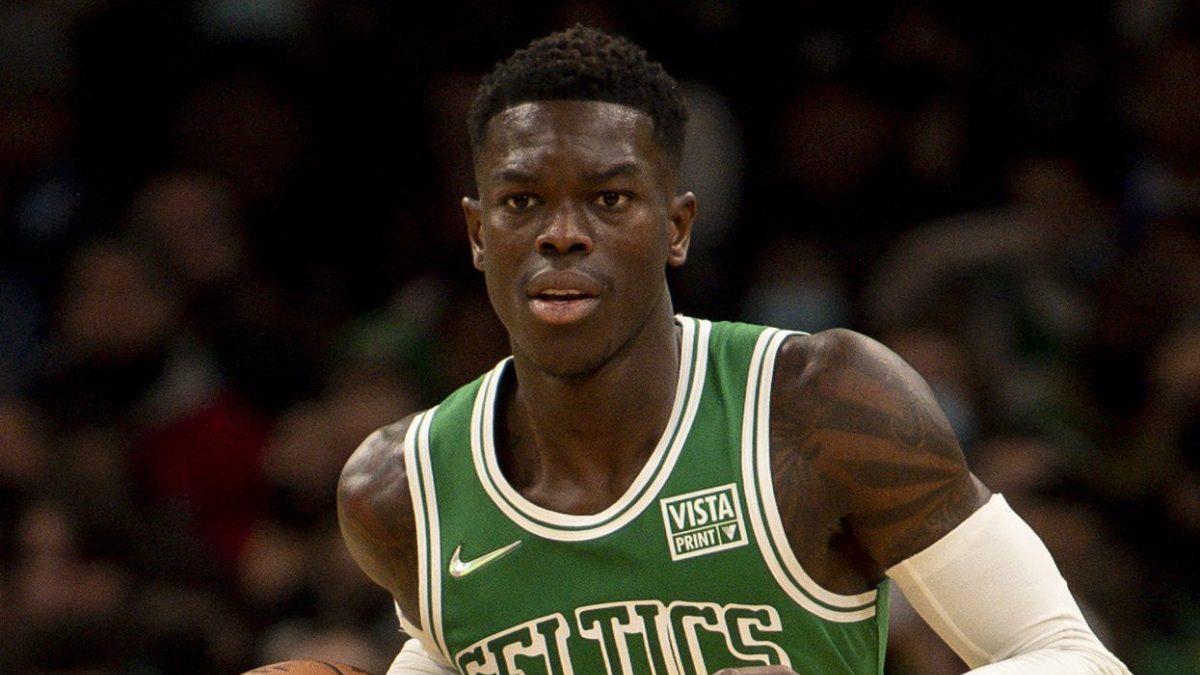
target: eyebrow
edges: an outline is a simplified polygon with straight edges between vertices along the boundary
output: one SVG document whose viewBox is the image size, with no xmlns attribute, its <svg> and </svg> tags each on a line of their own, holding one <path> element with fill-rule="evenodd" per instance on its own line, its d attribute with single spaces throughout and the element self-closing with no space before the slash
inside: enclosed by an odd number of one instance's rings
<svg viewBox="0 0 1200 675">
<path fill-rule="evenodd" d="M 635 161 L 630 160 L 620 162 L 612 166 L 602 170 L 594 172 L 587 172 L 584 177 L 589 180 L 600 182 L 614 178 L 624 176 L 635 176 L 641 174 L 641 166 Z"/>
<path fill-rule="evenodd" d="M 493 179 L 499 182 L 518 183 L 528 183 L 534 180 L 533 175 L 520 169 L 512 168 L 506 168 L 493 173 Z"/>
</svg>

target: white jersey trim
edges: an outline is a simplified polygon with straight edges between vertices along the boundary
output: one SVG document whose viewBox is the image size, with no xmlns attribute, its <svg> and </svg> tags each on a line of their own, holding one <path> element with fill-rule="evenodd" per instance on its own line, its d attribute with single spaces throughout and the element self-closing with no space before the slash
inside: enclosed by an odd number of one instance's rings
<svg viewBox="0 0 1200 675">
<path fill-rule="evenodd" d="M 760 335 L 751 359 L 743 416 L 742 445 L 742 471 L 748 509 L 757 544 L 763 558 L 779 586 L 800 606 L 826 620 L 845 623 L 860 621 L 876 616 L 876 590 L 850 595 L 836 593 L 824 588 L 809 576 L 796 557 L 786 537 L 776 502 L 770 458 L 770 396 L 776 357 L 784 341 L 795 333 L 769 328 Z"/>
<path fill-rule="evenodd" d="M 422 628 L 432 637 L 434 642 L 448 661 L 449 655 L 442 632 L 441 561 L 440 527 L 436 491 L 432 474 L 429 446 L 429 432 L 436 407 L 419 414 L 411 423 L 406 435 L 405 457 L 406 469 L 416 520 L 418 567 L 418 601 Z"/>
<path fill-rule="evenodd" d="M 679 316 L 676 320 L 682 328 L 680 363 L 675 396 L 668 423 L 657 445 L 641 471 L 625 493 L 613 504 L 599 513 L 587 515 L 564 514 L 540 507 L 523 497 L 503 476 L 496 457 L 494 418 L 498 385 L 504 369 L 511 359 L 504 360 L 486 376 L 475 401 L 472 417 L 471 449 L 480 484 L 496 506 L 518 526 L 538 536 L 557 541 L 588 541 L 615 532 L 633 520 L 653 502 L 669 477 L 686 441 L 700 402 L 707 369 L 708 345 L 712 322 Z"/>
<path fill-rule="evenodd" d="M 418 673 L 440 675 L 458 673 L 444 660 L 428 632 L 411 623 L 396 603 L 396 611 L 402 631 L 409 636 L 402 649 L 387 672 L 387 675 L 414 675 Z"/>
</svg>

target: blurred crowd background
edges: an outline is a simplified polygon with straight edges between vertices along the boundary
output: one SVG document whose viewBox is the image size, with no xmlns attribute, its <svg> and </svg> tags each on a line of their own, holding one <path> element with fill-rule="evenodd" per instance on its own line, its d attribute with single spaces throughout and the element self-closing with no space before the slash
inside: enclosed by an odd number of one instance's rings
<svg viewBox="0 0 1200 675">
<path fill-rule="evenodd" d="M 814 330 L 841 324 L 866 332 L 898 351 L 928 379 L 960 436 L 972 467 L 1042 534 L 1098 633 L 1140 675 L 1200 673 L 1200 3 L 1183 0 L 1035 0 L 736 3 L 732 2 L 467 0 L 412 4 L 379 0 L 29 0 L 0 2 L 0 673 L 28 674 L 227 674 L 290 657 L 341 659 L 382 673 L 401 641 L 387 596 L 355 569 L 339 539 L 333 498 L 340 465 L 369 431 L 435 401 L 501 359 L 508 347 L 470 262 L 458 200 L 474 191 L 463 115 L 482 72 L 530 38 L 580 21 L 629 34 L 684 83 L 693 113 L 682 184 L 699 196 L 700 214 L 689 264 L 671 278 L 680 312 Z M 894 611 L 888 672 L 911 675 L 961 672 L 962 666 L 900 601 Z"/>
</svg>

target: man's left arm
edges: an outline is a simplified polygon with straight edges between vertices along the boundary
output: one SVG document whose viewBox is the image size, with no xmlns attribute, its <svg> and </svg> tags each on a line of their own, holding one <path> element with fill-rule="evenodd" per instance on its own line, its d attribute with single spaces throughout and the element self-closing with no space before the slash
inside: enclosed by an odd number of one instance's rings
<svg viewBox="0 0 1200 675">
<path fill-rule="evenodd" d="M 1000 495 L 996 496 L 934 544 L 888 569 L 886 574 L 893 579 L 919 614 L 975 672 L 990 675 L 1091 673 L 1121 675 L 1130 672 L 1101 643 L 1089 627 L 1045 545 L 1024 521 L 1017 516 Z"/>
<path fill-rule="evenodd" d="M 1044 544 L 999 495 L 992 495 L 969 471 L 954 433 L 924 380 L 898 356 L 875 341 L 851 331 L 838 330 L 817 334 L 814 338 L 810 392 L 826 408 L 822 442 L 844 450 L 825 453 L 821 472 L 844 500 L 846 528 L 868 556 L 893 579 L 921 616 L 969 666 L 989 675 L 1012 673 L 1129 673 L 1125 666 L 1102 645 L 1085 620 Z M 866 434 L 863 429 L 884 430 Z"/>
</svg>

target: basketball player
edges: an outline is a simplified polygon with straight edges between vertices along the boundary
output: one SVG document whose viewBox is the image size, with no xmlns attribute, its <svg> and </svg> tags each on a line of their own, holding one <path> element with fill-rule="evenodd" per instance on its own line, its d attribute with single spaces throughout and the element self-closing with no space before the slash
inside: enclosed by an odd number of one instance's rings
<svg viewBox="0 0 1200 675">
<path fill-rule="evenodd" d="M 691 193 L 675 193 L 687 113 L 675 81 L 627 40 L 580 27 L 542 38 L 498 65 L 481 86 L 469 116 L 479 197 L 462 200 L 475 266 L 483 272 L 491 302 L 509 334 L 513 356 L 436 407 L 381 429 L 366 440 L 344 467 L 338 506 L 347 546 L 366 573 L 394 595 L 409 640 L 391 673 L 702 673 L 734 668 L 761 673 L 879 673 L 885 656 L 889 578 L 966 662 L 984 673 L 1128 673 L 1090 631 L 1044 545 L 1004 502 L 975 479 L 925 382 L 892 352 L 862 335 L 841 329 L 810 335 L 675 316 L 664 269 L 684 263 L 697 202 Z"/>
</svg>

